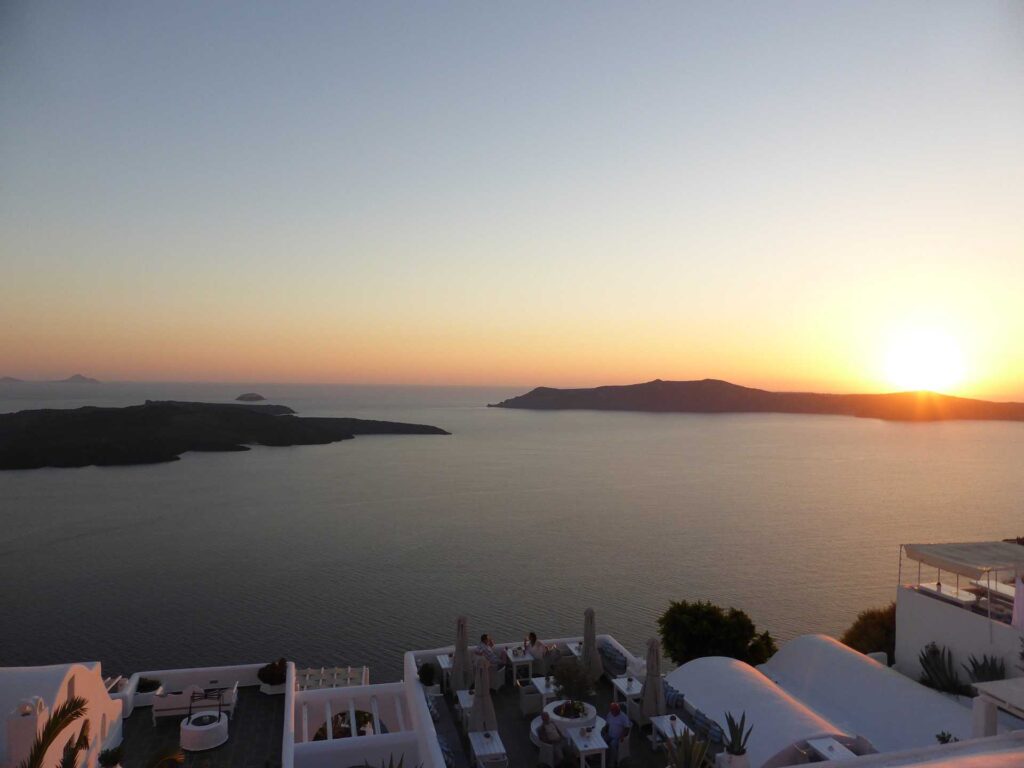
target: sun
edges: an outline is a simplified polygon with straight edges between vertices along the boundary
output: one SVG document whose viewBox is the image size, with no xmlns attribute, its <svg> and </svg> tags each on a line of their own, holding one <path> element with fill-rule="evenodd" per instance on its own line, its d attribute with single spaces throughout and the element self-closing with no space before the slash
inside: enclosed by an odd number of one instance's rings
<svg viewBox="0 0 1024 768">
<path fill-rule="evenodd" d="M 892 385 L 902 390 L 926 390 L 936 392 L 947 392 L 963 380 L 965 372 L 965 360 L 961 346 L 953 335 L 937 328 L 917 328 L 901 331 L 892 337 L 889 344 L 886 361 L 886 375 Z"/>
</svg>

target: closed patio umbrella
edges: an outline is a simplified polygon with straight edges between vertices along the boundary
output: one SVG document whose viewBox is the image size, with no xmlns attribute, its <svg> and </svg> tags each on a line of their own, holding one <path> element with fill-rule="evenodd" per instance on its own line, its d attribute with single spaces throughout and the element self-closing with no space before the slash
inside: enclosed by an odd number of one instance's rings
<svg viewBox="0 0 1024 768">
<path fill-rule="evenodd" d="M 585 619 L 584 626 L 584 637 L 582 651 L 582 663 L 591 681 L 595 681 L 601 676 L 603 669 L 600 655 L 597 648 L 596 635 L 595 614 L 593 608 L 586 608 L 584 615 Z"/>
<path fill-rule="evenodd" d="M 496 716 L 490 689 L 490 670 L 487 660 L 482 657 L 475 658 L 474 691 L 473 707 L 470 713 L 469 730 L 473 732 L 496 731 L 497 727 Z"/>
<path fill-rule="evenodd" d="M 646 666 L 646 675 L 642 693 L 641 712 L 645 717 L 649 718 L 665 714 L 666 708 L 664 689 L 660 671 L 660 649 L 658 639 L 650 638 L 647 643 Z"/>
<path fill-rule="evenodd" d="M 455 648 L 451 674 L 451 685 L 455 691 L 469 689 L 473 672 L 471 667 L 468 646 L 468 623 L 465 616 L 458 616 L 457 621 L 457 631 Z"/>
<path fill-rule="evenodd" d="M 1015 627 L 1024 631 L 1024 578 L 1018 573 L 1015 579 L 1015 590 L 1011 623 Z"/>
</svg>

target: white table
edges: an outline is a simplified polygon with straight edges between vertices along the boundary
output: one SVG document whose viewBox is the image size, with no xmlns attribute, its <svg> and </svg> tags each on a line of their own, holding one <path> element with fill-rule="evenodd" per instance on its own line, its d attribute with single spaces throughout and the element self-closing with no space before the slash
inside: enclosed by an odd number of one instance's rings
<svg viewBox="0 0 1024 768">
<path fill-rule="evenodd" d="M 484 732 L 469 732 L 469 739 L 474 758 L 474 762 L 481 763 L 484 758 L 499 757 L 508 757 L 505 748 L 497 731 L 486 731 Z"/>
<path fill-rule="evenodd" d="M 458 705 L 460 709 L 464 714 L 469 712 L 473 707 L 475 697 L 473 692 L 466 690 L 458 690 L 456 694 Z"/>
<path fill-rule="evenodd" d="M 554 698 L 556 694 L 555 688 L 556 684 L 553 678 L 539 677 L 532 677 L 531 681 L 537 689 L 542 698 L 542 708 L 548 704 L 550 700 Z"/>
<path fill-rule="evenodd" d="M 507 650 L 507 659 L 512 668 L 513 674 L 513 679 L 517 679 L 519 670 L 525 666 L 527 670 L 527 678 L 533 678 L 533 662 L 536 660 L 530 651 L 522 648 L 511 648 Z"/>
<path fill-rule="evenodd" d="M 606 751 L 609 747 L 600 734 L 600 730 L 595 725 L 589 732 L 584 728 L 577 728 L 569 729 L 568 736 L 571 743 L 579 754 L 581 768 L 585 768 L 587 755 L 600 754 L 602 768 L 606 767 Z"/>
<path fill-rule="evenodd" d="M 829 737 L 824 738 L 808 739 L 808 744 L 810 748 L 825 760 L 842 760 L 855 758 L 858 756 L 833 738 Z"/>
<path fill-rule="evenodd" d="M 442 688 L 447 691 L 451 686 L 451 675 L 453 664 L 453 659 L 452 655 L 446 654 L 437 654 L 436 659 L 442 673 Z"/>
<path fill-rule="evenodd" d="M 637 699 L 641 696 L 643 687 L 642 683 L 639 679 L 629 676 L 615 678 L 612 682 L 613 688 L 613 701 L 618 701 L 619 694 L 621 693 L 625 700 Z"/>
<path fill-rule="evenodd" d="M 1015 598 L 1015 589 L 1012 585 L 1003 583 L 993 579 L 990 585 L 984 578 L 971 581 L 972 585 L 991 592 L 1012 602 Z"/>
<path fill-rule="evenodd" d="M 582 642 L 571 642 L 566 645 L 571 653 L 575 658 L 580 658 L 582 654 Z"/>
<path fill-rule="evenodd" d="M 673 715 L 662 715 L 650 718 L 652 726 L 653 732 L 662 742 L 670 742 L 679 737 L 690 730 L 681 719 Z"/>
</svg>

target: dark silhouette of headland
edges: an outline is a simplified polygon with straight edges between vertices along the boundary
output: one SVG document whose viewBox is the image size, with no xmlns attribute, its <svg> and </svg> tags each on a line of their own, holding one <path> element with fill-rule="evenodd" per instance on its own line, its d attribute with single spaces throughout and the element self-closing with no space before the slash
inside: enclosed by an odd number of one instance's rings
<svg viewBox="0 0 1024 768">
<path fill-rule="evenodd" d="M 275 446 L 320 445 L 354 438 L 358 435 L 448 435 L 446 431 L 435 426 L 348 418 L 298 417 L 290 407 L 279 405 L 220 404 L 166 401 L 147 401 L 144 405 L 119 408 L 89 406 L 73 409 L 38 409 L 0 415 L 0 469 L 33 469 L 47 467 L 70 467 L 145 464 L 174 461 L 187 451 L 245 451 L 251 445 Z"/>
<path fill-rule="evenodd" d="M 101 383 L 97 379 L 88 377 L 81 374 L 74 374 L 64 379 L 56 380 L 32 381 L 25 380 L 9 376 L 0 377 L 0 383 L 43 383 L 47 384 L 62 383 L 85 384 L 94 384 Z"/>
<path fill-rule="evenodd" d="M 777 392 L 745 387 L 715 379 L 692 381 L 665 381 L 661 379 L 639 384 L 576 389 L 536 388 L 527 393 L 490 406 L 494 407 L 542 410 L 566 410 L 570 409 L 721 414 L 728 413 L 770 413 L 840 415 L 899 421 L 987 420 L 1024 421 L 1024 403 L 991 401 L 963 398 L 929 392 L 905 392 L 885 394 L 828 394 L 793 392 Z"/>
</svg>

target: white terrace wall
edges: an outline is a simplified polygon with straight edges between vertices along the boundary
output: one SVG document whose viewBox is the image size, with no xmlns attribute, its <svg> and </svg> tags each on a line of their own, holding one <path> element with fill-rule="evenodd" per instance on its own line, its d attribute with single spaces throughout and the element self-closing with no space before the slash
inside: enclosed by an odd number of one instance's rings
<svg viewBox="0 0 1024 768">
<path fill-rule="evenodd" d="M 295 740 L 300 743 L 312 741 L 315 732 L 327 722 L 328 703 L 332 717 L 350 711 L 350 703 L 356 711 L 372 712 L 376 708 L 380 721 L 390 734 L 411 729 L 411 719 L 405 695 L 405 685 L 399 682 L 366 686 L 331 688 L 300 692 L 296 698 L 294 717 Z"/>
<path fill-rule="evenodd" d="M 359 768 L 387 765 L 390 758 L 394 758 L 395 766 L 402 758 L 407 768 L 413 768 L 422 762 L 428 768 L 433 768 L 420 755 L 416 735 L 410 731 L 401 733 L 310 742 L 295 745 L 293 768 Z M 443 761 L 435 765 L 439 768 L 444 766 Z"/>
<path fill-rule="evenodd" d="M 971 654 L 979 659 L 985 654 L 1002 658 L 1005 662 L 1008 677 L 1022 676 L 1020 653 L 1022 633 L 1013 627 L 921 593 L 909 587 L 901 586 L 897 590 L 895 667 L 898 671 L 916 680 L 922 674 L 918 657 L 925 645 L 932 642 L 949 649 L 962 676 L 966 678 L 960 665 L 967 663 Z"/>
<path fill-rule="evenodd" d="M 237 680 L 239 687 L 254 686 L 261 684 L 256 673 L 265 663 L 211 667 L 144 671 L 133 674 L 124 689 L 114 697 L 122 700 L 124 704 L 123 718 L 128 718 L 136 707 L 151 706 L 154 693 L 137 693 L 137 687 L 141 677 L 160 680 L 165 692 L 180 691 L 190 685 L 197 685 L 205 688 L 232 687 Z"/>
</svg>

